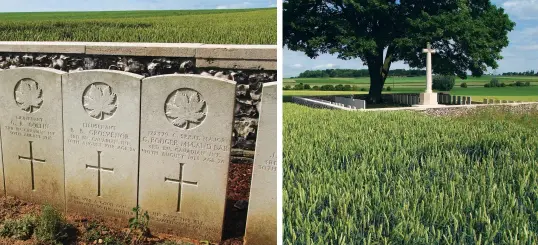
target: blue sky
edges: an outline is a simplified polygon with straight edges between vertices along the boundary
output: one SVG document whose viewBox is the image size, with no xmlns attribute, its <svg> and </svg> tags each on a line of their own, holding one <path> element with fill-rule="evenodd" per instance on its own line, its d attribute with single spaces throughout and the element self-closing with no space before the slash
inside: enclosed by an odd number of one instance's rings
<svg viewBox="0 0 538 245">
<path fill-rule="evenodd" d="M 499 73 L 514 71 L 520 72 L 530 70 L 538 71 L 538 0 L 492 0 L 493 3 L 504 8 L 509 15 L 512 21 L 516 22 L 516 27 L 509 35 L 510 45 L 502 51 L 502 55 L 504 59 L 498 62 L 499 68 L 494 72 Z M 301 72 L 307 70 L 337 68 L 362 69 L 366 69 L 361 60 L 348 60 L 346 61 L 337 59 L 336 56 L 325 54 L 321 55 L 315 59 L 311 59 L 300 52 L 293 52 L 284 47 L 283 56 L 283 73 L 284 77 L 296 76 Z M 410 68 L 402 62 L 392 64 L 391 69 L 406 68 Z"/>
<path fill-rule="evenodd" d="M 125 10 L 163 10 L 196 9 L 224 9 L 247 8 L 257 8 L 276 7 L 277 0 L 50 0 L 46 1 L 42 0 L 0 0 L 0 12 L 37 12 L 60 11 L 102 11 Z"/>
</svg>

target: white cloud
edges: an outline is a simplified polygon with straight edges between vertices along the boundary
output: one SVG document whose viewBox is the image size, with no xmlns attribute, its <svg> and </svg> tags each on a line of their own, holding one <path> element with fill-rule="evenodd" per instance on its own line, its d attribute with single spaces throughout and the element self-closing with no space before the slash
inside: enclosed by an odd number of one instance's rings
<svg viewBox="0 0 538 245">
<path fill-rule="evenodd" d="M 248 2 L 242 2 L 244 3 L 231 4 L 225 5 L 221 5 L 217 6 L 217 9 L 235 9 L 250 8 L 252 7 L 252 3 Z"/>
<path fill-rule="evenodd" d="M 273 8 L 278 6 L 275 4 L 270 4 L 268 7 Z"/>
<path fill-rule="evenodd" d="M 338 65 L 330 63 L 326 64 L 324 64 L 313 67 L 316 69 L 334 69 L 339 67 Z"/>
<path fill-rule="evenodd" d="M 534 19 L 538 19 L 538 15 L 535 13 L 538 13 L 538 0 L 508 0 L 502 4 L 502 7 L 512 16 L 516 17 L 520 19 L 529 20 Z"/>
<path fill-rule="evenodd" d="M 296 68 L 302 68 L 303 67 L 302 64 L 300 64 L 296 63 L 296 64 L 291 65 L 291 67 Z"/>
</svg>

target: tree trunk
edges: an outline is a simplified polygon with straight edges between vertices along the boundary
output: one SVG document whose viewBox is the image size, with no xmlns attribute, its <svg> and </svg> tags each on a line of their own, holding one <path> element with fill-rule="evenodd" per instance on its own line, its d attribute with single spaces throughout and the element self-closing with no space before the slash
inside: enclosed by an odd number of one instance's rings
<svg viewBox="0 0 538 245">
<path fill-rule="evenodd" d="M 383 58 L 383 48 L 379 49 L 376 55 L 371 55 L 367 57 L 367 62 L 370 78 L 370 86 L 368 98 L 368 102 L 374 104 L 382 102 L 382 93 L 385 81 L 388 76 L 392 60 L 394 50 L 393 46 L 389 46 L 385 58 Z"/>
<path fill-rule="evenodd" d="M 385 78 L 382 74 L 383 65 L 380 59 L 382 56 L 378 57 L 374 57 L 370 58 L 367 62 L 370 78 L 370 86 L 368 98 L 369 103 L 377 104 L 382 102 L 382 90 L 384 86 L 386 76 Z"/>
</svg>

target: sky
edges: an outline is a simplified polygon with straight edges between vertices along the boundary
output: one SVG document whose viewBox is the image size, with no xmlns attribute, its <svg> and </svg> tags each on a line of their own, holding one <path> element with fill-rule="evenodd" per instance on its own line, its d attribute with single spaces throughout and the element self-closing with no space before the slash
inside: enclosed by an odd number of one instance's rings
<svg viewBox="0 0 538 245">
<path fill-rule="evenodd" d="M 501 54 L 504 58 L 498 62 L 499 66 L 496 72 L 492 70 L 488 72 L 499 74 L 505 72 L 521 72 L 529 70 L 533 70 L 538 71 L 538 0 L 492 0 L 493 4 L 503 7 L 510 17 L 510 19 L 516 23 L 516 27 L 508 35 L 510 42 L 509 46 L 504 49 Z M 335 69 L 339 68 L 346 69 L 367 69 L 360 59 L 346 61 L 337 59 L 336 55 L 323 54 L 315 59 L 311 59 L 302 53 L 289 50 L 284 46 L 283 55 L 283 77 L 290 77 L 296 76 L 301 72 L 306 70 L 329 69 Z M 399 69 L 403 68 L 408 69 L 409 67 L 402 62 L 395 62 L 390 69 Z"/>
<path fill-rule="evenodd" d="M 62 11 L 105 11 L 128 10 L 170 10 L 193 9 L 227 9 L 250 8 L 259 8 L 276 7 L 277 0 L 186 0 L 50 0 L 46 1 L 42 0 L 0 0 L 0 12 L 39 12 Z"/>
</svg>

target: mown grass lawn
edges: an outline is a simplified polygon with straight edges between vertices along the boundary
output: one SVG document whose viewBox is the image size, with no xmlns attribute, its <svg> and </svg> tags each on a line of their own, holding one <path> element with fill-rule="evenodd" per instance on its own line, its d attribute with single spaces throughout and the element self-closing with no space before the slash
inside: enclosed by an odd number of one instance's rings
<svg viewBox="0 0 538 245">
<path fill-rule="evenodd" d="M 285 103 L 284 108 L 283 134 L 284 138 L 283 160 L 284 182 L 283 198 L 284 220 L 284 244 L 538 244 L 538 109 L 521 113 L 495 109 L 485 109 L 466 116 L 437 117 L 409 111 L 387 112 L 356 112 L 316 109 Z"/>
</svg>

